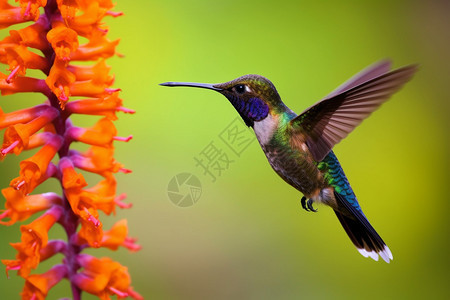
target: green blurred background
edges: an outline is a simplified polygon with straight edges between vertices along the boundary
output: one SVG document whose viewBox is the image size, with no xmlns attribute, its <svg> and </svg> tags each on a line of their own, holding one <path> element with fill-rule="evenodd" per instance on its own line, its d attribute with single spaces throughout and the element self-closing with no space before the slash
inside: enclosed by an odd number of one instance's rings
<svg viewBox="0 0 450 300">
<path fill-rule="evenodd" d="M 449 161 L 449 134 L 450 6 L 448 1 L 315 1 L 179 1 L 142 1 L 118 1 L 116 9 L 125 13 L 124 17 L 104 19 L 110 27 L 110 37 L 122 39 L 117 50 L 126 57 L 109 59 L 126 106 L 138 110 L 134 116 L 120 114 L 117 124 L 121 135 L 135 135 L 130 144 L 117 143 L 116 159 L 134 171 L 128 175 L 118 174 L 119 192 L 126 192 L 134 206 L 131 210 L 119 211 L 116 217 L 103 217 L 105 229 L 120 218 L 128 218 L 131 236 L 136 236 L 143 247 L 141 252 L 91 250 L 87 252 L 112 257 L 128 267 L 136 290 L 149 299 L 425 299 L 446 299 L 450 298 L 449 225 L 447 214 L 450 207 L 447 194 Z M 253 142 L 214 183 L 195 164 L 194 158 L 238 115 L 220 94 L 204 90 L 163 88 L 156 84 L 166 81 L 224 82 L 249 73 L 261 74 L 273 81 L 285 103 L 299 113 L 369 64 L 386 57 L 393 59 L 395 68 L 412 63 L 420 63 L 420 71 L 410 83 L 341 143 L 334 148 L 367 216 L 393 252 L 394 260 L 389 264 L 364 258 L 355 249 L 331 210 L 321 206 L 316 214 L 303 211 L 300 204 L 301 195 L 278 177 L 269 166 L 257 142 Z M 177 207 L 167 198 L 167 185 L 171 178 L 181 172 L 194 173 L 202 183 L 202 196 L 196 204 L 187 208 Z M 0 258 L 13 258 L 15 253 L 8 243 L 19 241 L 19 225 L 0 228 Z M 1 98 L 0 105 L 6 112 L 43 102 L 40 95 L 15 95 Z M 0 183 L 3 188 L 18 174 L 18 162 L 31 154 L 26 152 L 19 157 L 9 157 L 1 164 Z M 0 279 L 1 299 L 16 299 L 24 282 L 13 273 L 10 280 Z M 48 299 L 69 296 L 68 285 L 65 281 L 52 291 Z M 92 125 L 96 118 L 84 117 L 73 120 L 78 125 Z M 56 182 L 47 182 L 39 191 L 60 191 Z M 60 256 L 43 264 L 37 272 L 42 272 L 61 260 Z M 51 234 L 63 237 L 60 229 L 54 227 Z M 99 177 L 87 176 L 93 185 Z"/>
</svg>

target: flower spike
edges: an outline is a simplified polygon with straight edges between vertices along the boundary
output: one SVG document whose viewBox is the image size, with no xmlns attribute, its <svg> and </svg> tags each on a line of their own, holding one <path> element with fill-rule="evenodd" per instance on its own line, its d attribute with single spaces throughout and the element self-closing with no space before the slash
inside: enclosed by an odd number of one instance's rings
<svg viewBox="0 0 450 300">
<path fill-rule="evenodd" d="M 0 29 L 15 25 L 30 22 L 19 28 L 14 28 L 0 43 L 0 64 L 4 64 L 6 73 L 0 72 L 0 92 L 2 97 L 17 93 L 40 93 L 44 103 L 14 111 L 3 111 L 0 107 L 0 128 L 3 138 L 0 148 L 0 161 L 7 158 L 12 153 L 23 156 L 28 150 L 35 149 L 34 154 L 23 157 L 19 165 L 18 176 L 10 181 L 9 187 L 5 187 L 0 191 L 5 200 L 4 208 L 0 210 L 0 225 L 10 226 L 20 222 L 32 221 L 20 226 L 21 237 L 19 242 L 10 244 L 16 251 L 15 259 L 2 259 L 7 274 L 14 271 L 26 281 L 21 294 L 22 299 L 41 300 L 46 298 L 51 288 L 64 279 L 70 281 L 72 300 L 80 300 L 84 291 L 103 299 L 109 299 L 113 296 L 124 298 L 143 299 L 131 286 L 131 281 L 127 268 L 108 258 L 97 258 L 81 253 L 86 248 L 106 248 L 112 250 L 124 247 L 131 251 L 137 251 L 141 248 L 134 239 L 128 236 L 127 220 L 120 220 L 109 230 L 103 230 L 103 215 L 115 215 L 116 208 L 130 208 L 133 204 L 124 202 L 125 194 L 117 195 L 117 182 L 114 176 L 116 172 L 131 173 L 114 159 L 114 142 L 129 142 L 133 136 L 120 136 L 113 123 L 117 119 L 117 112 L 134 113 L 131 109 L 125 108 L 119 96 L 121 89 L 113 86 L 115 77 L 105 59 L 119 54 L 116 50 L 119 40 L 111 40 L 106 36 L 110 29 L 102 22 L 105 16 L 120 17 L 122 13 L 113 11 L 114 6 L 111 0 L 0 0 Z M 72 114 L 100 116 L 99 120 L 90 128 L 77 127 L 71 120 Z M 35 273 L 42 261 L 52 258 L 58 254 L 63 256 L 61 262 L 40 274 Z M 50 179 L 59 181 L 62 191 L 39 191 L 38 186 Z M 50 239 L 51 229 L 55 226 L 62 226 L 68 238 L 64 240 Z M 100 181 L 89 184 L 79 170 L 100 174 Z M 88 144 L 90 148 L 84 152 L 71 149 L 73 142 Z M 37 71 L 41 75 L 34 77 Z"/>
</svg>

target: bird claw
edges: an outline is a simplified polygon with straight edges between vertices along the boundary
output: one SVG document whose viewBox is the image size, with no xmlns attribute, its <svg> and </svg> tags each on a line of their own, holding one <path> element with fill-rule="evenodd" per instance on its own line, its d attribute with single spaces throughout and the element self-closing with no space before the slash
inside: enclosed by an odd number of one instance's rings
<svg viewBox="0 0 450 300">
<path fill-rule="evenodd" d="M 314 209 L 312 205 L 314 200 L 310 199 L 307 201 L 306 197 L 303 196 L 301 200 L 301 202 L 302 208 L 306 210 L 306 211 L 317 212 L 317 209 Z"/>
<path fill-rule="evenodd" d="M 306 197 L 303 196 L 301 200 L 301 204 L 303 209 L 307 211 L 309 211 L 306 205 Z"/>
<path fill-rule="evenodd" d="M 312 205 L 313 204 L 313 200 L 311 199 L 310 198 L 307 202 L 307 205 L 310 211 L 315 212 L 317 212 L 317 209 L 314 209 Z"/>
</svg>

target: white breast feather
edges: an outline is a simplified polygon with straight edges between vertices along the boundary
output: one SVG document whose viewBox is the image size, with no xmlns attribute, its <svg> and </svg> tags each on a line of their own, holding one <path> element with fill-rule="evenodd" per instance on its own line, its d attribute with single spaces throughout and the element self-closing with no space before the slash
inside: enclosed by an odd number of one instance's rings
<svg viewBox="0 0 450 300">
<path fill-rule="evenodd" d="M 270 113 L 266 118 L 261 121 L 255 122 L 253 128 L 255 132 L 257 138 L 261 145 L 264 145 L 268 143 L 272 137 L 277 127 L 278 122 L 275 118 L 274 119 Z"/>
</svg>

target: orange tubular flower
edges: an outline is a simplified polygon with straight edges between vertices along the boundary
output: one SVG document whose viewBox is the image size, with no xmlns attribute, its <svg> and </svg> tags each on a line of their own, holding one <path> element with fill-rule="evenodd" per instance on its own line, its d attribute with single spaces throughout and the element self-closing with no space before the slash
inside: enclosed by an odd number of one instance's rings
<svg viewBox="0 0 450 300">
<path fill-rule="evenodd" d="M 86 171 L 96 173 L 105 177 L 110 173 L 115 173 L 119 171 L 126 173 L 132 172 L 123 168 L 122 164 L 116 162 L 113 156 L 113 150 L 109 148 L 93 146 L 84 153 L 80 154 L 74 151 L 74 153 L 71 158 L 75 166 Z"/>
<path fill-rule="evenodd" d="M 87 185 L 87 184 L 83 176 L 75 171 L 74 167 L 71 160 L 67 158 L 63 158 L 60 162 L 60 171 L 62 175 L 62 183 L 65 190 L 65 195 L 72 209 L 73 213 L 79 217 L 81 224 L 81 228 L 79 235 L 92 247 L 99 247 L 103 235 L 102 224 L 98 219 L 98 214 L 96 206 L 94 206 L 90 198 L 82 198 L 83 190 L 81 189 Z"/>
<path fill-rule="evenodd" d="M 45 273 L 40 275 L 32 275 L 27 278 L 22 294 L 21 294 L 23 299 L 27 299 L 40 300 L 45 299 L 50 289 L 59 282 L 62 278 L 67 277 L 67 267 L 63 265 L 56 265 L 49 270 Z"/>
<path fill-rule="evenodd" d="M 12 71 L 11 75 L 7 77 L 6 82 L 10 84 L 17 75 L 25 75 L 26 70 L 30 68 L 33 69 L 38 69 L 42 71 L 49 70 L 48 61 L 44 58 L 28 50 L 25 46 L 21 45 L 11 44 L 11 47 L 5 47 L 3 52 L 0 56 L 0 61 L 7 64 L 10 66 L 9 70 Z"/>
<path fill-rule="evenodd" d="M 94 115 L 98 115 L 105 116 L 111 120 L 117 120 L 116 113 L 117 111 L 121 111 L 127 113 L 133 114 L 135 111 L 122 106 L 122 100 L 118 97 L 118 93 L 113 93 L 113 94 L 102 99 L 93 99 L 74 101 L 67 104 L 67 109 L 70 113 L 81 114 Z"/>
<path fill-rule="evenodd" d="M 127 268 L 107 258 L 98 259 L 89 255 L 80 255 L 78 258 L 78 263 L 85 269 L 80 273 L 75 276 L 74 281 L 81 289 L 98 296 L 101 300 L 109 300 L 111 296 L 115 295 L 119 298 L 131 297 L 135 299 L 143 299 L 142 296 L 132 290 L 130 286 L 130 277 L 128 273 Z"/>
<path fill-rule="evenodd" d="M 48 143 L 39 150 L 36 154 L 20 163 L 20 176 L 13 181 L 10 185 L 17 189 L 22 189 L 25 193 L 29 193 L 34 190 L 34 188 L 47 179 L 48 179 L 49 175 L 47 172 L 48 167 L 50 166 L 50 162 L 56 153 L 59 149 L 62 143 L 62 139 L 58 136 L 54 136 Z"/>
<path fill-rule="evenodd" d="M 2 29 L 10 26 L 16 24 L 28 21 L 32 19 L 32 15 L 28 13 L 27 15 L 21 13 L 21 8 L 19 7 L 15 7 L 8 4 L 7 0 L 0 0 L 0 29 Z"/>
<path fill-rule="evenodd" d="M 21 9 L 21 14 L 27 17 L 29 16 L 36 21 L 38 19 L 39 15 L 39 7 L 43 7 L 47 4 L 47 0 L 16 0 L 16 2 L 19 2 Z"/>
<path fill-rule="evenodd" d="M 127 221 L 128 220 L 124 219 L 119 221 L 108 231 L 104 233 L 103 238 L 101 243 L 102 247 L 106 247 L 112 250 L 117 250 L 119 246 L 125 247 L 131 251 L 137 251 L 141 248 L 139 245 L 135 244 L 136 240 L 132 238 L 128 237 L 128 232 Z"/>
<path fill-rule="evenodd" d="M 54 110 L 50 106 L 46 105 L 39 105 L 34 107 L 16 111 L 9 113 L 3 113 L 0 109 L 0 129 L 6 128 L 12 125 L 20 123 L 26 123 L 34 119 L 50 110 Z"/>
<path fill-rule="evenodd" d="M 1 260 L 7 266 L 7 270 L 18 270 L 19 275 L 26 278 L 32 269 L 36 268 L 40 261 L 40 250 L 48 244 L 48 231 L 56 222 L 61 217 L 63 210 L 61 206 L 54 206 L 40 217 L 28 225 L 21 226 L 22 237 L 21 238 L 21 243 L 15 243 L 11 244 L 18 252 L 16 260 Z"/>
<path fill-rule="evenodd" d="M 22 150 L 28 146 L 30 136 L 40 130 L 49 123 L 57 116 L 58 112 L 57 110 L 51 107 L 47 107 L 49 108 L 41 115 L 37 117 L 31 121 L 25 124 L 17 124 L 10 126 L 6 129 L 3 144 L 3 148 L 1 152 L 2 155 L 5 155 L 13 149 L 15 149 L 15 154 L 19 154 Z"/>
<path fill-rule="evenodd" d="M 83 291 L 96 295 L 102 300 L 112 297 L 142 299 L 140 295 L 133 291 L 127 268 L 108 258 L 98 259 L 80 252 L 87 247 L 97 248 L 102 247 L 115 250 L 122 246 L 132 251 L 140 250 L 136 240 L 128 236 L 127 220 L 118 221 L 110 230 L 104 230 L 99 211 L 109 216 L 118 208 L 130 208 L 131 204 L 123 202 L 126 194 L 116 195 L 117 184 L 115 172 L 127 173 L 132 172 L 114 159 L 114 143 L 118 141 L 128 142 L 133 136 L 119 136 L 113 123 L 117 118 L 117 112 L 134 113 L 131 109 L 123 107 L 119 95 L 120 89 L 111 87 L 115 80 L 105 59 L 117 54 L 118 40 L 112 41 L 107 38 L 108 28 L 102 23 L 105 16 L 117 17 L 123 13 L 111 11 L 114 6 L 110 0 L 16 0 L 0 0 L 0 29 L 27 22 L 32 22 L 26 27 L 9 31 L 9 35 L 0 41 L 0 64 L 5 64 L 9 74 L 0 73 L 0 91 L 2 96 L 18 93 L 38 92 L 44 96 L 44 103 L 17 111 L 5 112 L 0 108 L 0 130 L 5 130 L 0 150 L 0 161 L 10 154 L 22 155 L 27 150 L 36 149 L 35 154 L 21 161 L 18 177 L 11 180 L 10 186 L 0 190 L 6 201 L 0 213 L 0 225 L 10 225 L 25 221 L 34 215 L 39 214 L 30 224 L 21 226 L 21 241 L 10 245 L 17 251 L 16 258 L 2 261 L 8 271 L 16 270 L 18 275 L 26 279 L 21 299 L 45 299 L 50 289 L 64 278 L 69 279 L 73 300 L 80 300 Z M 71 114 L 83 114 L 101 117 L 91 128 L 76 127 L 70 119 Z M 41 274 L 32 274 L 42 261 L 50 258 L 59 253 L 64 256 L 62 263 Z M 38 186 L 48 179 L 59 180 L 63 191 L 33 193 Z M 57 224 L 61 225 L 68 236 L 67 241 L 49 239 L 49 230 Z M 87 188 L 88 184 L 79 169 L 102 176 L 101 180 Z M 74 141 L 92 146 L 85 153 L 69 149 Z M 37 78 L 32 77 L 27 73 L 29 69 L 40 71 L 44 75 Z M 79 65 L 76 61 L 94 61 L 92 65 Z M 79 45 L 80 37 L 84 38 L 88 43 Z"/>
<path fill-rule="evenodd" d="M 37 92 L 41 93 L 45 95 L 49 95 L 49 89 L 44 80 L 34 78 L 26 77 L 19 77 L 12 81 L 10 76 L 14 76 L 17 74 L 12 73 L 8 76 L 0 72 L 0 90 L 2 96 L 9 95 L 21 92 Z"/>
<path fill-rule="evenodd" d="M 115 206 L 118 204 L 115 202 L 116 188 L 116 181 L 113 175 L 108 175 L 106 178 L 93 187 L 86 189 L 84 189 L 80 195 L 80 200 L 86 203 L 90 203 L 94 206 L 99 210 L 103 211 L 105 214 L 109 215 L 113 212 L 115 212 Z"/>
<path fill-rule="evenodd" d="M 6 209 L 0 216 L 0 220 L 7 217 L 11 220 L 7 222 L 0 221 L 0 224 L 7 225 L 11 225 L 18 221 L 23 221 L 27 219 L 32 215 L 43 210 L 48 209 L 54 205 L 62 205 L 62 198 L 58 195 L 52 192 L 34 195 L 25 195 L 22 191 L 9 187 L 2 190 L 2 194 L 6 199 Z"/>
<path fill-rule="evenodd" d="M 70 86 L 74 83 L 76 79 L 74 74 L 67 69 L 66 66 L 67 65 L 65 61 L 56 59 L 48 77 L 47 76 L 46 82 L 49 87 L 56 96 L 60 102 L 61 107 L 64 108 L 65 103 L 66 103 L 71 95 Z"/>
<path fill-rule="evenodd" d="M 112 121 L 106 118 L 102 118 L 92 128 L 86 129 L 88 128 L 71 127 L 68 131 L 71 138 L 76 141 L 82 142 L 86 144 L 107 147 L 112 147 L 112 142 L 115 140 L 128 141 L 133 137 L 131 136 L 124 138 L 116 136 L 117 131 L 113 125 Z"/>
<path fill-rule="evenodd" d="M 88 43 L 80 46 L 72 55 L 72 59 L 75 60 L 85 61 L 88 60 L 96 60 L 100 58 L 107 58 L 113 56 L 115 53 L 115 49 L 120 40 L 112 41 L 108 40 L 104 35 L 104 32 L 100 31 L 94 31 L 91 36 Z"/>
<path fill-rule="evenodd" d="M 91 80 L 95 83 L 104 83 L 110 86 L 113 82 L 113 76 L 108 75 L 110 70 L 110 67 L 106 65 L 105 59 L 100 59 L 96 65 L 92 66 L 74 66 L 70 65 L 66 68 L 75 75 L 77 81 L 86 81 Z"/>
<path fill-rule="evenodd" d="M 65 26 L 66 25 L 60 20 L 52 22 L 52 29 L 48 32 L 47 37 L 48 40 L 51 44 L 56 54 L 57 60 L 68 61 L 70 60 L 71 53 L 75 51 L 78 47 L 78 37 L 77 33 L 73 30 Z"/>
</svg>

